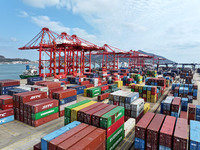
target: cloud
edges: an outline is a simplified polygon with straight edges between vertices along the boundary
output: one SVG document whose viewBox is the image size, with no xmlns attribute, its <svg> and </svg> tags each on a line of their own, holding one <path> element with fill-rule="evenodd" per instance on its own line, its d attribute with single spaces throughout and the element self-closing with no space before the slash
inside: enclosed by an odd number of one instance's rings
<svg viewBox="0 0 200 150">
<path fill-rule="evenodd" d="M 60 0 L 23 0 L 23 2 L 33 7 L 41 8 L 45 8 L 47 6 L 53 6 L 59 4 Z"/>
<path fill-rule="evenodd" d="M 45 27 L 46 27 L 55 32 L 59 34 L 62 32 L 65 32 L 71 35 L 76 34 L 77 36 L 92 42 L 98 41 L 97 40 L 96 36 L 88 33 L 83 29 L 79 28 L 71 28 L 64 26 L 61 22 L 57 21 L 53 21 L 47 16 L 32 16 L 31 18 L 32 22 L 36 24 L 37 25 L 42 28 Z"/>
<path fill-rule="evenodd" d="M 38 0 L 27 0 L 32 6 L 37 7 L 44 8 L 48 6 L 54 6 L 60 9 L 65 8 L 73 14 L 81 16 L 98 34 L 94 37 L 98 37 L 93 41 L 105 41 L 109 44 L 122 49 L 127 50 L 133 49 L 135 50 L 140 49 L 160 55 L 164 55 L 168 58 L 183 62 L 189 60 L 188 57 L 193 58 L 193 55 L 198 54 L 199 48 L 198 42 L 200 33 L 200 8 L 199 10 L 200 0 L 175 0 L 171 1 L 155 0 L 125 0 L 127 1 L 117 0 L 114 1 L 110 0 L 59 0 L 41 1 L 41 5 Z M 182 51 L 184 51 L 185 56 L 179 57 L 179 56 Z M 84 33 L 79 30 L 80 35 Z M 74 30 L 70 29 L 70 33 Z M 198 61 L 198 58 L 194 59 Z"/>
<path fill-rule="evenodd" d="M 24 18 L 28 17 L 30 15 L 25 11 L 20 11 L 18 16 Z"/>
<path fill-rule="evenodd" d="M 0 43 L 4 44 L 5 43 L 13 43 L 18 42 L 17 38 L 13 37 L 8 38 L 10 39 L 6 38 L 1 38 L 0 36 Z"/>
</svg>

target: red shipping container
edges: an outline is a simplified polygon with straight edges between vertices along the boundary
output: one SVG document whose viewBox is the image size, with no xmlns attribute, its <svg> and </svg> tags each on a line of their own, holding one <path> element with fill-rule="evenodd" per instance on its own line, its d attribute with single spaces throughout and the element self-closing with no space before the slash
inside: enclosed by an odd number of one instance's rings
<svg viewBox="0 0 200 150">
<path fill-rule="evenodd" d="M 0 105 L 1 105 L 4 104 L 2 105 L 9 104 L 13 103 L 13 96 L 7 95 L 1 95 L 0 98 Z"/>
<path fill-rule="evenodd" d="M 91 83 L 88 81 L 89 80 L 80 82 L 80 85 L 85 85 Z"/>
<path fill-rule="evenodd" d="M 99 145 L 95 150 L 105 150 L 106 148 L 106 141 L 105 141 Z"/>
<path fill-rule="evenodd" d="M 92 115 L 97 112 L 109 106 L 110 105 L 106 104 L 102 103 L 102 104 L 88 111 L 83 114 L 83 121 L 88 124 L 91 124 L 92 122 Z"/>
<path fill-rule="evenodd" d="M 172 106 L 171 111 L 174 112 L 179 112 L 179 110 L 181 103 L 181 98 L 179 97 L 175 97 L 173 101 L 172 102 L 171 108 Z"/>
<path fill-rule="evenodd" d="M 9 109 L 5 110 L 0 110 L 0 119 L 3 118 L 13 115 L 14 115 L 14 110 L 12 109 Z"/>
<path fill-rule="evenodd" d="M 156 86 L 152 86 L 151 89 L 151 94 L 154 95 L 157 93 L 157 87 Z"/>
<path fill-rule="evenodd" d="M 170 116 L 166 116 L 165 120 L 162 127 L 160 131 L 159 144 L 160 145 L 167 146 L 165 147 L 172 148 L 172 138 L 175 126 L 176 121 L 176 117 Z"/>
<path fill-rule="evenodd" d="M 187 150 L 188 145 L 187 147 L 188 130 L 188 127 L 187 120 L 182 118 L 178 118 L 176 124 L 175 130 L 174 132 L 173 145 L 173 149 L 178 150 Z"/>
<path fill-rule="evenodd" d="M 193 104 L 189 103 L 188 108 L 189 106 L 188 113 L 191 114 L 195 114 L 196 110 L 196 106 Z"/>
<path fill-rule="evenodd" d="M 1 109 L 3 109 L 4 110 L 13 108 L 13 104 L 7 104 L 5 105 L 1 105 Z"/>
<path fill-rule="evenodd" d="M 108 98 L 110 94 L 111 93 L 103 93 L 105 94 L 98 95 L 98 101 L 101 101 Z"/>
<path fill-rule="evenodd" d="M 85 121 L 84 120 L 84 114 L 88 111 L 101 105 L 103 104 L 101 103 L 97 102 L 99 103 L 95 103 L 78 111 L 77 114 L 77 120 L 81 122 Z"/>
<path fill-rule="evenodd" d="M 26 103 L 31 101 L 38 100 L 43 98 L 47 98 L 47 93 L 46 92 L 38 91 L 29 91 L 31 92 L 27 92 L 21 95 L 20 98 L 20 103 Z"/>
<path fill-rule="evenodd" d="M 5 80 L 0 80 L 0 87 L 12 86 L 16 85 L 20 85 L 20 81 L 7 79 Z"/>
<path fill-rule="evenodd" d="M 180 114 L 180 118 L 188 119 L 188 117 L 187 112 L 183 111 L 181 111 Z"/>
<path fill-rule="evenodd" d="M 93 126 L 89 126 L 80 131 L 75 134 L 66 140 L 61 143 L 57 146 L 57 150 L 64 150 L 68 149 L 78 142 L 86 136 L 98 128 L 95 127 Z"/>
<path fill-rule="evenodd" d="M 136 119 L 136 123 L 138 123 L 143 116 L 144 115 L 144 111 L 142 111 L 138 117 Z"/>
<path fill-rule="evenodd" d="M 94 84 L 86 84 L 85 87 L 87 88 L 94 87 Z"/>
<path fill-rule="evenodd" d="M 78 142 L 68 149 L 73 150 L 94 150 L 101 144 L 99 143 L 105 142 L 106 138 L 106 134 L 105 130 L 98 128 L 92 132 Z"/>
<path fill-rule="evenodd" d="M 106 90 L 110 88 L 108 87 L 110 86 L 106 85 L 101 87 L 101 91 L 105 91 Z"/>
<path fill-rule="evenodd" d="M 82 123 L 81 124 L 75 127 L 61 135 L 52 140 L 48 143 L 48 146 L 49 150 L 56 150 L 58 145 L 65 141 L 66 140 L 70 138 L 74 135 L 78 133 L 84 129 L 89 126 L 89 125 Z"/>
<path fill-rule="evenodd" d="M 107 128 L 106 132 L 107 130 L 107 138 L 111 136 L 123 123 L 124 125 L 124 116 L 122 117 L 108 128 Z"/>
<path fill-rule="evenodd" d="M 32 126 L 37 127 L 41 125 L 56 119 L 59 118 L 59 113 L 55 113 L 53 114 L 48 116 L 37 120 L 36 121 L 32 121 Z"/>
<path fill-rule="evenodd" d="M 60 111 L 59 112 L 59 117 L 65 116 L 64 115 L 64 110 Z"/>
<path fill-rule="evenodd" d="M 49 98 L 53 98 L 53 92 L 59 91 L 64 89 L 62 88 L 64 87 L 57 87 L 53 88 L 50 88 L 49 91 L 49 96 L 48 94 Z"/>
<path fill-rule="evenodd" d="M 97 112 L 92 115 L 92 125 L 97 126 L 95 127 L 100 127 L 100 120 L 101 116 L 108 112 L 117 107 L 118 106 L 113 105 L 109 105 L 109 106 Z"/>
<path fill-rule="evenodd" d="M 39 143 L 33 146 L 35 147 L 32 149 L 37 150 L 41 150 L 41 143 Z"/>
<path fill-rule="evenodd" d="M 119 106 L 119 102 L 115 101 L 114 100 L 113 104 Z"/>
<path fill-rule="evenodd" d="M 77 95 L 77 93 L 76 89 L 67 89 L 65 90 L 57 91 L 53 93 L 53 98 L 61 100 L 62 99 L 76 95 Z"/>
<path fill-rule="evenodd" d="M 148 126 L 152 120 L 154 118 L 155 114 L 150 112 L 147 112 L 140 120 L 136 125 L 135 132 L 135 137 L 145 140 L 146 138 L 146 131 Z"/>
<path fill-rule="evenodd" d="M 44 86 L 50 88 L 60 87 L 61 85 L 61 83 L 59 82 L 47 81 L 38 85 Z"/>
<path fill-rule="evenodd" d="M 159 138 L 159 132 L 164 121 L 165 117 L 165 115 L 160 114 L 156 114 L 155 116 L 149 125 L 147 129 L 146 144 L 146 150 L 158 149 L 159 147 L 159 142 L 158 144 Z"/>
<path fill-rule="evenodd" d="M 39 100 L 26 103 L 26 105 L 30 106 L 29 107 L 27 111 L 31 112 L 32 113 L 37 113 L 48 109 L 53 108 L 58 106 L 58 100 L 47 98 L 43 99 L 41 99 Z"/>
<path fill-rule="evenodd" d="M 190 120 L 195 120 L 195 114 L 190 114 L 189 112 L 188 117 L 188 124 L 190 124 Z"/>
</svg>

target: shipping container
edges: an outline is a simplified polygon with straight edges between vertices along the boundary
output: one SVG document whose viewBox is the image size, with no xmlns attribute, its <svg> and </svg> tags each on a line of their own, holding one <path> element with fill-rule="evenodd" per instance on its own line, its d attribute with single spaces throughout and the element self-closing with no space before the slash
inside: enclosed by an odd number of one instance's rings
<svg viewBox="0 0 200 150">
<path fill-rule="evenodd" d="M 188 126 L 187 119 L 179 118 L 178 117 L 176 124 L 175 130 L 174 132 L 173 145 L 173 149 L 176 150 L 186 150 L 188 149 L 187 142 L 188 144 L 187 138 L 188 140 Z"/>
<path fill-rule="evenodd" d="M 199 135 L 200 131 L 200 122 L 198 121 L 190 120 L 190 147 L 189 145 L 190 149 L 191 150 L 199 150 L 200 148 L 200 133 Z"/>
<path fill-rule="evenodd" d="M 172 148 L 172 146 L 173 140 L 172 142 L 174 130 L 176 121 L 176 117 L 170 116 L 166 116 L 165 120 L 160 131 L 159 144 L 160 145 L 164 146 L 168 148 Z"/>
<path fill-rule="evenodd" d="M 12 109 L 9 109 L 5 110 L 0 110 L 0 119 L 3 118 L 13 115 L 14 115 L 14 110 Z"/>
<path fill-rule="evenodd" d="M 48 150 L 48 142 L 63 134 L 68 131 L 77 126 L 82 123 L 79 123 L 81 122 L 75 121 L 71 123 L 53 132 L 52 132 L 49 134 L 41 138 L 41 146 L 42 150 Z"/>
<path fill-rule="evenodd" d="M 102 116 L 112 110 L 118 106 L 113 105 L 109 105 L 109 106 L 97 112 L 92 115 L 92 125 L 97 126 L 95 127 L 100 127 L 100 120 L 101 116 Z"/>
<path fill-rule="evenodd" d="M 147 128 L 146 143 L 146 150 L 151 150 L 160 148 L 159 147 L 159 133 L 165 118 L 165 115 L 160 114 L 156 114 L 154 118 L 153 118 L 151 122 Z"/>
</svg>

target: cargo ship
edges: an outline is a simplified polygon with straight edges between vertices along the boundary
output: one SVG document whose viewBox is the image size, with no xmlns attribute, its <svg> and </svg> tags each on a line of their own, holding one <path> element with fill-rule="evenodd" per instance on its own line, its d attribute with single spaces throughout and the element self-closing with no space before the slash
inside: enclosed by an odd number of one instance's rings
<svg viewBox="0 0 200 150">
<path fill-rule="evenodd" d="M 26 79 L 30 77 L 36 77 L 40 76 L 38 75 L 36 66 L 32 66 L 26 65 L 26 70 L 23 72 L 24 73 L 18 76 L 22 79 Z"/>
</svg>

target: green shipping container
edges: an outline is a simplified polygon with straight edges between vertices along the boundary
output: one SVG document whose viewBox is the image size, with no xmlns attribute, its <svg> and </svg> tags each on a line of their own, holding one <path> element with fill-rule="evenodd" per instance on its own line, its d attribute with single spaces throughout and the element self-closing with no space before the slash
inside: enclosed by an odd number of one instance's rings
<svg viewBox="0 0 200 150">
<path fill-rule="evenodd" d="M 66 125 L 70 123 L 71 122 L 71 118 L 67 117 L 65 117 L 64 120 L 64 124 Z"/>
<path fill-rule="evenodd" d="M 112 91 L 113 92 L 120 90 L 120 89 L 116 87 L 117 88 L 113 88 Z"/>
<path fill-rule="evenodd" d="M 55 107 L 41 112 L 35 113 L 37 114 L 32 114 L 32 120 L 37 120 L 45 117 L 55 113 L 58 112 L 59 108 L 58 110 L 58 107 Z"/>
<path fill-rule="evenodd" d="M 140 95 L 142 92 L 142 90 L 140 88 L 139 91 Z"/>
<path fill-rule="evenodd" d="M 95 87 L 97 88 L 89 89 L 88 92 L 89 97 L 93 97 L 97 96 L 101 94 L 101 88 Z"/>
<path fill-rule="evenodd" d="M 112 92 L 111 89 L 106 89 L 108 90 L 102 91 L 102 94 L 107 93 L 111 93 Z"/>
<path fill-rule="evenodd" d="M 113 84 L 109 86 L 110 89 L 117 88 L 117 84 Z"/>
<path fill-rule="evenodd" d="M 135 92 L 135 89 L 131 89 L 131 92 Z"/>
<path fill-rule="evenodd" d="M 113 134 L 108 137 L 106 143 L 107 141 L 107 147 L 106 148 L 107 150 L 111 150 L 115 149 L 124 138 L 124 124 L 118 128 Z"/>
<path fill-rule="evenodd" d="M 69 117 L 70 119 L 71 113 L 71 109 L 77 107 L 86 103 L 90 102 L 92 100 L 85 100 L 80 102 L 79 102 L 75 104 L 73 104 L 69 106 L 65 107 L 65 117 Z"/>
<path fill-rule="evenodd" d="M 124 107 L 118 106 L 117 107 L 113 109 L 107 113 L 103 115 L 100 119 L 100 127 L 105 129 L 108 128 L 123 116 L 124 116 Z"/>
</svg>

